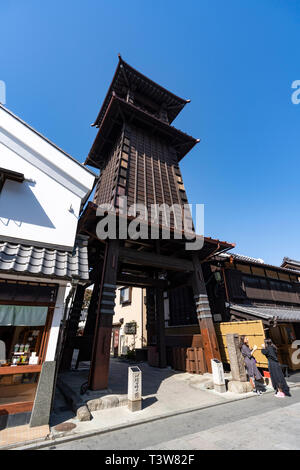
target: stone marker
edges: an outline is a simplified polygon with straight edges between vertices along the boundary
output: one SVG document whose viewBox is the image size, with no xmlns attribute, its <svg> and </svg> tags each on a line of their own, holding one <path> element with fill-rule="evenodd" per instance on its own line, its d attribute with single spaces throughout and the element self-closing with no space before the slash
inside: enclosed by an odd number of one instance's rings
<svg viewBox="0 0 300 470">
<path fill-rule="evenodd" d="M 225 379 L 224 375 L 224 371 L 222 362 L 217 359 L 211 359 L 211 364 L 213 377 L 214 387 L 215 390 L 220 393 L 225 393 L 226 391 Z"/>
<path fill-rule="evenodd" d="M 239 334 L 226 334 L 227 347 L 228 351 L 229 358 L 232 377 L 232 381 L 247 382 L 247 378 L 244 359 L 241 353 L 239 346 Z"/>
<path fill-rule="evenodd" d="M 92 418 L 92 416 L 87 406 L 85 405 L 84 405 L 77 409 L 77 411 L 76 416 L 79 421 L 90 421 Z"/>
<path fill-rule="evenodd" d="M 88 400 L 86 404 L 90 412 L 97 411 L 103 409 L 102 397 L 99 398 Z"/>
<path fill-rule="evenodd" d="M 3 340 L 0 340 L 0 363 L 6 361 L 6 345 Z"/>
<path fill-rule="evenodd" d="M 228 386 L 228 390 L 229 392 L 238 393 L 238 394 L 250 392 L 252 391 L 252 387 L 250 383 L 250 382 L 233 381 L 229 381 Z"/>
<path fill-rule="evenodd" d="M 45 425 L 47 425 L 49 422 L 51 407 L 52 397 L 52 393 L 54 381 L 56 362 L 54 361 L 45 361 L 42 366 L 33 407 L 30 420 L 29 427 L 35 427 Z"/>
<path fill-rule="evenodd" d="M 119 399 L 117 395 L 110 395 L 102 397 L 101 402 L 102 400 L 102 407 L 103 409 L 110 408 L 114 408 L 119 406 Z"/>
<path fill-rule="evenodd" d="M 142 409 L 142 373 L 138 366 L 128 367 L 128 408 L 132 411 L 138 411 Z"/>
</svg>

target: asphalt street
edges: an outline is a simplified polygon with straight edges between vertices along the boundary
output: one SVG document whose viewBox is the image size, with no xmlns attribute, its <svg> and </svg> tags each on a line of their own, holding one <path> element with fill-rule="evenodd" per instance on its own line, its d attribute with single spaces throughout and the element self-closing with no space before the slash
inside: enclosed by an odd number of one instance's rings
<svg viewBox="0 0 300 470">
<path fill-rule="evenodd" d="M 191 450 L 197 449 L 300 449 L 300 388 L 291 389 L 292 397 L 276 398 L 272 393 L 220 405 L 205 409 L 175 416 L 145 424 L 138 425 L 115 431 L 53 445 L 44 449 L 61 450 L 102 450 L 175 449 Z"/>
</svg>

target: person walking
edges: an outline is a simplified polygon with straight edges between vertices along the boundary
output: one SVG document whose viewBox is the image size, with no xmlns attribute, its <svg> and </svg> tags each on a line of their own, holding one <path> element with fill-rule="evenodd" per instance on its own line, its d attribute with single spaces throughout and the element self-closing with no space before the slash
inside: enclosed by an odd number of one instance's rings
<svg viewBox="0 0 300 470">
<path fill-rule="evenodd" d="M 284 377 L 282 369 L 278 360 L 277 353 L 277 347 L 272 343 L 271 339 L 266 339 L 264 344 L 262 346 L 262 354 L 264 354 L 268 360 L 268 366 L 270 374 L 272 385 L 275 391 L 275 396 L 281 398 L 287 396 L 291 396 L 290 393 L 289 388 Z"/>
<path fill-rule="evenodd" d="M 244 358 L 246 368 L 250 383 L 253 389 L 253 392 L 260 396 L 263 392 L 257 388 L 256 380 L 257 381 L 264 379 L 261 374 L 256 365 L 256 361 L 253 354 L 257 348 L 256 344 L 251 351 L 249 346 L 249 342 L 247 337 L 243 335 L 240 339 L 240 349 L 242 354 Z"/>
</svg>

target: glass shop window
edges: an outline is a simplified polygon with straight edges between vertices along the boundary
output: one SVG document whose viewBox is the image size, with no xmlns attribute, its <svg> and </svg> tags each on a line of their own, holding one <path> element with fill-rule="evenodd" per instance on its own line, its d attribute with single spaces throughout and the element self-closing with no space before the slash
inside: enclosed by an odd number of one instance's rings
<svg viewBox="0 0 300 470">
<path fill-rule="evenodd" d="M 124 287 L 120 289 L 120 304 L 122 305 L 131 303 L 131 288 L 127 287 Z"/>
<path fill-rule="evenodd" d="M 13 408 L 16 404 L 24 403 L 27 412 L 31 409 L 34 402 L 42 360 L 45 348 L 47 332 L 45 326 L 48 314 L 48 307 L 27 306 L 13 305 L 0 305 L 0 412 L 2 407 L 10 406 L 14 413 L 20 408 Z"/>
<path fill-rule="evenodd" d="M 16 306 L 12 305 L 0 305 L 0 365 L 5 366 L 20 365 L 36 365 L 40 363 L 40 355 L 48 309 L 47 307 Z"/>
</svg>

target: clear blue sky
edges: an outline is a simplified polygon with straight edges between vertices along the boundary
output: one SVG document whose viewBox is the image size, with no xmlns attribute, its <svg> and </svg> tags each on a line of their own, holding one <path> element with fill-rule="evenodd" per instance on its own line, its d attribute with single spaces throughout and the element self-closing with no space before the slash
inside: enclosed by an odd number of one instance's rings
<svg viewBox="0 0 300 470">
<path fill-rule="evenodd" d="M 299 180 L 300 106 L 291 103 L 291 83 L 300 78 L 299 46 L 300 42 L 300 2 L 291 0 L 151 0 L 25 0 L 0 2 L 0 80 L 6 81 L 7 91 L 6 106 L 80 161 L 84 161 L 97 131 L 90 127 L 96 116 L 116 68 L 118 51 L 134 67 L 177 94 L 192 100 L 173 124 L 202 141 L 183 160 L 181 167 L 190 202 L 205 203 L 205 235 L 237 243 L 236 252 L 262 258 L 273 264 L 279 264 L 285 255 L 300 260 Z"/>
</svg>

